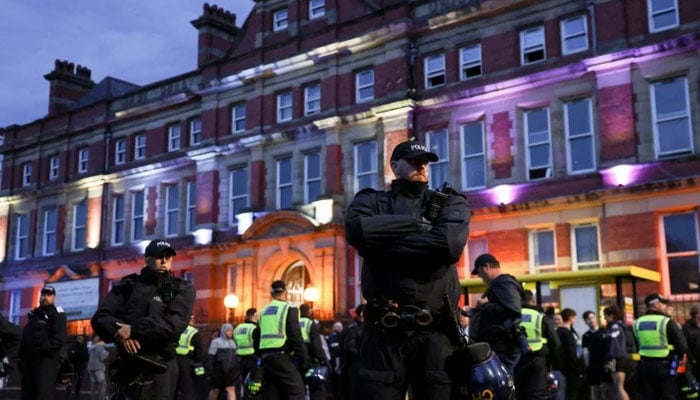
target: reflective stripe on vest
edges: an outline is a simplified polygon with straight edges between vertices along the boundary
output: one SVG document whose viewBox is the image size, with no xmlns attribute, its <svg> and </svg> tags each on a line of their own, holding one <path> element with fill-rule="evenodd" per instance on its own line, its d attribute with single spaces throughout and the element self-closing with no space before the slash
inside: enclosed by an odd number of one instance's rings
<svg viewBox="0 0 700 400">
<path fill-rule="evenodd" d="M 245 322 L 238 325 L 234 330 L 233 336 L 237 346 L 237 355 L 242 356 L 246 356 L 254 354 L 253 339 L 252 334 L 257 325 L 247 322 Z"/>
<path fill-rule="evenodd" d="M 197 328 L 188 325 L 185 330 L 180 336 L 177 348 L 176 349 L 176 353 L 179 355 L 187 355 L 194 350 L 194 346 L 192 346 L 191 341 L 194 335 L 198 332 Z"/>
<path fill-rule="evenodd" d="M 664 358 L 668 356 L 673 348 L 668 342 L 666 334 L 666 329 L 670 319 L 666 316 L 655 314 L 648 314 L 637 319 L 634 323 L 633 327 L 635 335 L 639 342 L 639 352 L 640 356 L 654 358 Z"/>
<path fill-rule="evenodd" d="M 542 322 L 544 315 L 535 309 L 526 308 L 522 308 L 521 313 L 521 319 L 520 326 L 525 330 L 527 338 L 527 343 L 532 351 L 538 351 L 542 349 L 545 343 L 547 343 L 547 339 L 542 337 L 541 326 L 542 328 Z"/>
<path fill-rule="evenodd" d="M 284 346 L 287 338 L 286 333 L 286 321 L 288 312 L 290 305 L 286 302 L 274 299 L 271 303 L 262 309 L 259 320 L 260 338 L 260 349 L 278 349 Z"/>
<path fill-rule="evenodd" d="M 302 338 L 305 343 L 310 343 L 310 331 L 312 323 L 312 319 L 305 317 L 301 317 L 303 318 L 300 318 L 299 322 L 301 329 L 301 334 Z"/>
</svg>

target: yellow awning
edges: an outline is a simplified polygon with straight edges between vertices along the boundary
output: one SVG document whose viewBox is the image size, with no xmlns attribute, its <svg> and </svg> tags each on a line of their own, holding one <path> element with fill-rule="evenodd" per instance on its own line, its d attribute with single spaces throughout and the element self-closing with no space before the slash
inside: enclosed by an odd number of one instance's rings
<svg viewBox="0 0 700 400">
<path fill-rule="evenodd" d="M 614 284 L 617 280 L 626 278 L 636 280 L 656 282 L 660 282 L 661 278 L 660 272 L 637 266 L 621 266 L 596 269 L 581 270 L 577 271 L 549 272 L 516 276 L 517 279 L 528 287 L 533 286 L 537 283 L 547 283 L 552 288 L 571 285 L 590 284 L 600 285 L 607 284 Z M 479 277 L 460 281 L 461 287 L 467 289 L 470 294 L 477 293 L 483 293 L 486 287 Z"/>
</svg>

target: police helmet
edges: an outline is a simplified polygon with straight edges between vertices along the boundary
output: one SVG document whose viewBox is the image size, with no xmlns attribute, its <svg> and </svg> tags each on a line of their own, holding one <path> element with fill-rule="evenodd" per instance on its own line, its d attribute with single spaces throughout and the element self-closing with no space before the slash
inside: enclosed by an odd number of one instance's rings
<svg viewBox="0 0 700 400">
<path fill-rule="evenodd" d="M 452 380 L 458 399 L 488 398 L 494 400 L 515 400 L 515 391 L 513 379 L 505 367 L 491 350 L 489 344 L 481 342 L 472 344 L 454 351 L 448 360 L 448 372 Z"/>
<path fill-rule="evenodd" d="M 263 367 L 258 367 L 255 369 L 250 371 L 246 376 L 244 382 L 244 398 L 253 400 L 256 399 L 262 399 L 263 372 Z"/>
<path fill-rule="evenodd" d="M 324 365 L 317 365 L 307 370 L 305 374 L 304 379 L 306 383 L 323 383 L 328 381 L 329 375 L 329 370 L 328 366 Z"/>
</svg>

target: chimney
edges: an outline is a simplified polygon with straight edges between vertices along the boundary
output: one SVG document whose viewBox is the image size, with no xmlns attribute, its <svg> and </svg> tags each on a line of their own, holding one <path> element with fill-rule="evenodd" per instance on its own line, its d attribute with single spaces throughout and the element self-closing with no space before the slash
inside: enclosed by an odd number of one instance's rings
<svg viewBox="0 0 700 400">
<path fill-rule="evenodd" d="M 63 61 L 56 59 L 54 70 L 43 77 L 50 82 L 49 109 L 49 116 L 55 116 L 67 112 L 70 106 L 84 95 L 84 94 L 96 84 L 91 80 L 91 70 L 80 65 L 74 66 L 74 64 L 67 61 Z"/>
<path fill-rule="evenodd" d="M 198 44 L 198 67 L 207 63 L 224 57 L 236 38 L 240 30 L 235 25 L 236 19 L 236 15 L 217 6 L 205 3 L 203 7 L 203 15 L 195 20 L 191 21 L 192 25 L 199 31 Z"/>
</svg>

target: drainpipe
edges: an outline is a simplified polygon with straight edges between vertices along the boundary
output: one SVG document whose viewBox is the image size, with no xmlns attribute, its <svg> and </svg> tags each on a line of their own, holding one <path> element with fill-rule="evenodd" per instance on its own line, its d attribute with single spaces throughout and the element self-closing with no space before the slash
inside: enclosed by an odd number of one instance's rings
<svg viewBox="0 0 700 400">
<path fill-rule="evenodd" d="M 595 4 L 595 0 L 587 0 L 586 3 L 590 17 L 591 21 L 591 47 L 593 55 L 597 55 L 597 42 L 596 17 Z"/>
</svg>

